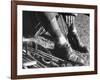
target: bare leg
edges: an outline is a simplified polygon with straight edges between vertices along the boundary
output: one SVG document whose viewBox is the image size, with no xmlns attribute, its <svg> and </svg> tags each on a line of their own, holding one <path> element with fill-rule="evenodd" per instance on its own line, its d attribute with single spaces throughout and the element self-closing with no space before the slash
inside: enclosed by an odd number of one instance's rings
<svg viewBox="0 0 100 80">
<path fill-rule="evenodd" d="M 82 64 L 84 64 L 84 60 L 75 54 L 74 54 L 70 45 L 67 39 L 63 34 L 60 29 L 55 16 L 57 15 L 54 13 L 45 13 L 46 16 L 49 22 L 47 23 L 50 23 L 51 27 L 50 25 L 51 28 L 47 28 L 53 30 L 54 33 L 58 39 L 58 40 L 60 44 L 60 45 L 64 46 L 66 50 L 68 53 L 69 54 L 66 53 L 68 57 L 67 58 L 71 61 Z M 69 18 L 70 21 L 69 24 L 71 24 L 71 17 L 69 15 L 70 20 Z M 45 25 L 45 22 L 41 22 L 44 23 Z M 42 21 L 43 21 L 43 20 L 42 19 Z M 63 26 L 62 25 L 62 27 L 63 27 Z M 51 32 L 51 34 L 52 34 L 52 33 Z"/>
<path fill-rule="evenodd" d="M 69 15 L 65 14 L 63 15 L 64 21 L 65 21 L 68 28 L 68 38 L 69 42 L 71 45 L 71 46 L 73 49 L 83 53 L 87 53 L 88 51 L 86 47 L 82 44 L 82 42 L 79 37 L 75 26 L 75 17 L 78 15 L 74 14 L 72 15 L 71 13 L 70 15 L 68 14 Z"/>
</svg>

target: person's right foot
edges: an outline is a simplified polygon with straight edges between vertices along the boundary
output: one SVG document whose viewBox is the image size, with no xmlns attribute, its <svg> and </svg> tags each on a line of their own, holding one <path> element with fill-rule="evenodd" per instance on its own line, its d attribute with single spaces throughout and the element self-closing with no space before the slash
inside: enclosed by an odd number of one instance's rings
<svg viewBox="0 0 100 80">
<path fill-rule="evenodd" d="M 88 51 L 86 47 L 84 46 L 80 46 L 79 49 L 80 52 L 84 53 L 88 53 Z"/>
</svg>

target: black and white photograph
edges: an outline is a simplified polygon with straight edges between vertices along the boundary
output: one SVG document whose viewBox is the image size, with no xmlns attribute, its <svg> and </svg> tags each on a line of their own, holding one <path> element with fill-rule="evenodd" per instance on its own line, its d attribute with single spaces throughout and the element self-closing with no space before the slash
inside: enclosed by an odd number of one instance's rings
<svg viewBox="0 0 100 80">
<path fill-rule="evenodd" d="M 97 23 L 96 25 L 97 19 L 97 7 L 92 5 L 65 4 L 55 3 L 32 2 L 27 2 L 21 1 L 23 2 L 18 1 L 14 1 L 13 3 L 12 1 L 12 45 L 11 64 L 11 75 L 13 79 L 15 78 L 19 79 L 26 78 L 31 78 L 48 77 L 69 76 L 75 75 L 79 75 L 96 74 L 97 72 Z"/>
<path fill-rule="evenodd" d="M 89 14 L 79 13 L 71 13 L 49 12 L 43 12 L 27 11 L 23 11 L 23 36 L 22 41 L 23 45 L 22 54 L 22 64 L 23 69 L 37 68 L 41 68 L 60 67 L 65 67 L 84 66 L 88 66 L 89 64 L 89 54 L 90 56 L 89 49 L 90 42 L 89 39 L 89 30 L 90 16 Z"/>
</svg>

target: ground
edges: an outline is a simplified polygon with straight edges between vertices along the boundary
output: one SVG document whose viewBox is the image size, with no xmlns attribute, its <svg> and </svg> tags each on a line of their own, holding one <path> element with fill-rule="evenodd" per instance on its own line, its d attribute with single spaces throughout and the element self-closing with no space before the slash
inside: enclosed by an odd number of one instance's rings
<svg viewBox="0 0 100 80">
<path fill-rule="evenodd" d="M 90 42 L 89 39 L 89 27 L 90 29 L 89 25 L 90 27 L 89 22 L 90 24 L 89 20 L 89 16 L 81 14 L 77 14 L 79 15 L 77 16 L 75 22 L 76 20 L 76 25 L 75 23 L 76 27 L 80 40 L 82 41 L 83 45 L 87 47 L 88 51 L 89 51 L 89 42 Z M 83 56 L 81 57 L 85 59 L 85 65 L 89 65 L 89 53 L 90 52 L 86 53 L 76 53 L 80 56 Z"/>
</svg>

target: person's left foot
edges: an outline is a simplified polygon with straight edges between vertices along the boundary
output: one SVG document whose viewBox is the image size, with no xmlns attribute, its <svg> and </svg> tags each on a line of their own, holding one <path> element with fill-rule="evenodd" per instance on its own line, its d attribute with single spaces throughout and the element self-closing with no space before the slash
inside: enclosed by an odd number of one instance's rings
<svg viewBox="0 0 100 80">
<path fill-rule="evenodd" d="M 69 56 L 68 59 L 69 60 L 75 63 L 77 63 L 82 65 L 86 64 L 85 63 L 84 59 L 74 53 L 72 53 L 67 56 Z"/>
<path fill-rule="evenodd" d="M 84 65 L 85 64 L 85 60 L 81 57 L 76 54 L 75 55 L 75 51 L 74 53 L 73 50 L 69 47 L 67 45 L 66 49 L 68 53 L 67 52 L 67 57 L 69 61 L 71 61 L 75 63 L 77 63 L 81 65 Z"/>
</svg>

